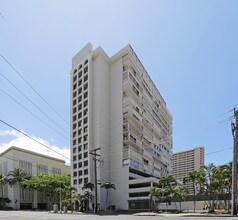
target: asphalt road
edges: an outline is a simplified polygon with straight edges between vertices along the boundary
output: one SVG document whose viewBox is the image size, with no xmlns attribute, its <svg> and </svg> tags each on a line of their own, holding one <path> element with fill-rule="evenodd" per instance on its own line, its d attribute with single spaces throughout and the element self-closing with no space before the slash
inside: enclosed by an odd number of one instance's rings
<svg viewBox="0 0 238 220">
<path fill-rule="evenodd" d="M 62 220 L 96 220 L 138 220 L 156 220 L 154 219 L 161 220 L 165 220 L 163 219 L 172 220 L 210 220 L 215 219 L 226 220 L 230 219 L 231 220 L 238 220 L 238 217 L 234 217 L 216 216 L 212 217 L 196 216 L 192 216 L 186 215 L 188 216 L 174 215 L 170 215 L 148 216 L 144 216 L 122 215 L 90 215 L 80 214 L 82 215 L 76 214 L 56 214 L 45 212 L 19 211 L 0 211 L 0 220 Z"/>
</svg>

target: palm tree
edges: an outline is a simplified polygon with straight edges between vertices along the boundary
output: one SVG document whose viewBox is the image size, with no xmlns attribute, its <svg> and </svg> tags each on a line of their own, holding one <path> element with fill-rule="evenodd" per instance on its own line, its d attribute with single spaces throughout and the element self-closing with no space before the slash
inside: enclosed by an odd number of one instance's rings
<svg viewBox="0 0 238 220">
<path fill-rule="evenodd" d="M 17 192 L 20 194 L 16 195 L 15 201 L 16 207 L 18 210 L 20 207 L 20 196 L 21 188 L 21 184 L 24 180 L 29 178 L 30 176 L 22 170 L 20 168 L 16 168 L 12 171 L 8 171 L 10 172 L 7 174 L 9 186 L 10 184 L 11 188 L 14 184 L 17 189 Z"/>
<path fill-rule="evenodd" d="M 187 188 L 183 187 L 179 187 L 175 189 L 175 194 L 178 199 L 179 199 L 179 210 L 181 213 L 181 202 L 185 200 L 187 198 L 189 191 Z"/>
<path fill-rule="evenodd" d="M 151 187 L 150 191 L 150 195 L 152 198 L 153 202 L 153 206 L 152 210 L 153 210 L 157 207 L 158 208 L 160 202 L 162 197 L 163 192 L 161 191 L 163 190 L 157 187 Z M 156 203 L 157 201 L 157 205 Z"/>
<path fill-rule="evenodd" d="M 0 178 L 1 192 L 1 196 L 0 197 L 4 197 L 4 186 L 7 182 L 7 179 L 5 175 L 4 174 L 0 174 Z"/>
<path fill-rule="evenodd" d="M 84 195 L 81 197 L 83 197 L 84 205 L 87 211 L 88 209 L 89 211 L 89 202 L 92 201 L 93 197 L 93 196 L 92 192 L 94 188 L 94 184 L 90 182 L 87 182 L 86 184 L 85 182 L 82 188 L 82 190 L 85 190 Z"/>
<path fill-rule="evenodd" d="M 229 211 L 230 204 L 230 200 L 225 198 L 225 194 L 231 195 L 232 181 L 232 162 L 228 162 L 228 163 L 221 166 L 220 165 L 220 169 L 222 169 L 223 177 L 222 176 L 223 182 L 223 188 L 222 192 L 224 199 L 224 203 L 225 203 L 227 207 L 227 211 Z"/>
<path fill-rule="evenodd" d="M 209 203 L 211 208 L 214 209 L 214 206 L 213 197 L 216 192 L 218 188 L 218 185 L 215 179 L 215 174 L 217 170 L 217 168 L 212 162 L 211 164 L 202 166 L 201 169 L 204 172 L 205 176 L 205 180 L 204 189 L 205 189 L 208 196 L 210 196 L 210 200 L 211 199 Z"/>
<path fill-rule="evenodd" d="M 115 184 L 114 184 L 110 182 L 106 182 L 102 184 L 101 187 L 102 188 L 106 189 L 107 190 L 106 199 L 106 210 L 108 206 L 108 202 L 109 190 L 112 189 L 116 190 Z"/>
<path fill-rule="evenodd" d="M 173 197 L 174 197 L 175 189 L 177 185 L 177 181 L 173 175 L 166 175 L 168 176 L 164 176 L 160 179 L 159 183 L 161 184 L 162 188 L 164 191 L 164 196 L 163 196 L 165 200 L 166 204 L 166 208 L 167 206 L 167 201 L 169 201 L 171 205 L 172 201 Z M 176 207 L 176 202 L 175 205 Z"/>
<path fill-rule="evenodd" d="M 192 182 L 193 189 L 193 193 L 194 207 L 194 211 L 195 213 L 196 206 L 196 202 L 195 198 L 196 192 L 196 187 L 200 178 L 201 178 L 201 173 L 198 171 L 192 171 L 188 173 L 187 176 L 186 175 L 183 179 L 184 185 L 187 182 Z"/>
</svg>

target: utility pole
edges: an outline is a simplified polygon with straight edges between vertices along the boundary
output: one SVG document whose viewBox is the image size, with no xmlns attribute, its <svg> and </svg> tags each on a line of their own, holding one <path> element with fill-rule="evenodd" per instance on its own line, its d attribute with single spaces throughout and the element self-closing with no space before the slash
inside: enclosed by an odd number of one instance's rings
<svg viewBox="0 0 238 220">
<path fill-rule="evenodd" d="M 233 156 L 232 173 L 232 206 L 231 215 L 237 215 L 237 173 L 238 155 L 238 110 L 234 109 L 234 113 L 235 123 L 233 123 L 231 124 L 232 128 L 233 140 L 234 140 L 233 151 Z"/>
<path fill-rule="evenodd" d="M 100 154 L 96 154 L 98 153 L 96 152 L 102 148 L 97 148 L 92 150 L 91 149 L 90 154 L 93 155 L 94 165 L 94 182 L 95 196 L 94 213 L 97 214 L 98 209 L 98 205 L 97 190 L 97 156 L 100 156 Z"/>
</svg>

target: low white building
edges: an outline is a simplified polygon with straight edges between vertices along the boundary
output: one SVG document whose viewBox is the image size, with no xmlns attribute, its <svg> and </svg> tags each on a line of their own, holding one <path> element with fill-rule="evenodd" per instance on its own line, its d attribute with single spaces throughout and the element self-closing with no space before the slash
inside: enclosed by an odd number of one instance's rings
<svg viewBox="0 0 238 220">
<path fill-rule="evenodd" d="M 8 175 L 9 171 L 14 171 L 15 168 L 19 168 L 29 174 L 33 176 L 37 175 L 41 172 L 45 174 L 66 174 L 64 175 L 70 174 L 70 166 L 65 165 L 65 161 L 60 159 L 41 154 L 13 146 L 0 154 L 0 174 Z M 42 193 L 35 191 L 34 192 L 30 189 L 21 190 L 21 193 L 19 193 L 20 188 L 15 185 L 14 184 L 11 188 L 9 184 L 4 184 L 0 193 L 0 197 L 8 198 L 12 201 L 7 205 L 15 209 L 20 209 L 20 207 L 27 208 L 46 208 L 47 204 L 47 198 L 44 197 Z"/>
</svg>

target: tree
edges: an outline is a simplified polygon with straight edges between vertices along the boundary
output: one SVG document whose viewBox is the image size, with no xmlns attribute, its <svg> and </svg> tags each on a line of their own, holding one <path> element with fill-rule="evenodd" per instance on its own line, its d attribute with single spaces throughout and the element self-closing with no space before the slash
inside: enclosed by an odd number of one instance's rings
<svg viewBox="0 0 238 220">
<path fill-rule="evenodd" d="M 101 187 L 102 188 L 106 189 L 107 193 L 106 194 L 106 210 L 108 206 L 108 204 L 109 190 L 112 189 L 116 190 L 115 184 L 114 184 L 110 182 L 106 182 L 102 184 Z"/>
<path fill-rule="evenodd" d="M 22 188 L 23 190 L 22 183 L 23 181 L 30 178 L 30 175 L 29 175 L 21 169 L 20 168 L 16 168 L 12 171 L 9 171 L 8 175 L 7 173 L 7 180 L 10 186 L 13 187 L 13 184 L 15 188 L 16 186 L 16 190 L 18 193 L 18 195 L 15 195 L 15 202 L 16 206 L 15 208 L 19 209 L 20 207 L 20 195 Z M 24 194 L 22 191 L 22 195 L 24 196 Z"/>
<path fill-rule="evenodd" d="M 35 190 L 39 191 L 43 193 L 48 197 L 48 201 L 49 209 L 51 209 L 51 199 L 56 192 L 62 192 L 62 194 L 65 195 L 67 190 L 64 188 L 68 188 L 66 187 L 70 186 L 70 176 L 66 175 L 55 175 L 49 174 L 51 175 L 45 175 L 42 173 L 41 173 L 37 176 L 33 176 L 29 179 L 26 180 L 22 183 L 25 187 L 29 187 Z M 63 194 L 64 193 L 65 191 L 65 194 Z"/>
<path fill-rule="evenodd" d="M 150 188 L 150 196 L 152 197 L 153 203 L 153 210 L 154 210 L 158 209 L 159 205 L 162 201 L 165 201 L 166 202 L 166 206 L 167 208 L 167 204 L 169 192 L 168 189 L 162 189 L 155 186 L 154 186 Z"/>
<path fill-rule="evenodd" d="M 166 208 L 167 206 L 167 202 L 170 202 L 171 205 L 172 201 L 172 200 L 174 196 L 176 185 L 177 187 L 177 181 L 173 175 L 166 175 L 168 176 L 164 176 L 160 179 L 159 183 L 161 184 L 163 191 L 163 196 L 162 196 L 164 201 L 166 202 Z M 175 204 L 176 206 L 176 203 Z"/>
<path fill-rule="evenodd" d="M 30 177 L 29 175 L 19 168 L 15 168 L 13 171 L 9 171 L 8 176 L 7 174 L 8 180 L 8 184 L 9 182 L 10 186 L 13 186 L 15 184 L 19 184 L 17 183 L 21 184 L 25 179 L 29 179 Z"/>
<path fill-rule="evenodd" d="M 207 165 L 205 165 L 201 167 L 201 170 L 204 174 L 205 179 L 204 184 L 204 189 L 206 194 L 210 197 L 210 201 L 209 203 L 211 208 L 214 209 L 214 205 L 213 198 L 214 200 L 214 195 L 218 194 L 217 189 L 218 191 L 219 185 L 217 181 L 216 182 L 215 174 L 217 171 L 217 167 L 212 163 L 206 166 Z"/>
<path fill-rule="evenodd" d="M 155 207 L 158 207 L 161 201 L 163 192 L 161 191 L 163 190 L 157 187 L 151 187 L 150 192 L 150 196 L 152 197 L 153 203 L 153 210 L 158 209 Z"/>
<path fill-rule="evenodd" d="M 82 196 L 84 203 L 84 207 L 87 209 L 85 210 L 89 210 L 89 205 L 90 201 L 92 203 L 93 196 L 92 192 L 94 188 L 94 184 L 90 182 L 87 182 L 86 184 L 85 182 L 82 188 L 82 190 L 84 190 L 85 191 L 83 195 Z"/>
<path fill-rule="evenodd" d="M 7 178 L 4 174 L 0 174 L 0 178 L 1 192 L 1 196 L 0 197 L 4 197 L 4 186 L 7 182 Z"/>
<path fill-rule="evenodd" d="M 193 193 L 194 207 L 194 211 L 195 213 L 196 205 L 196 199 L 195 201 L 196 190 L 198 183 L 201 178 L 201 172 L 199 171 L 192 171 L 188 173 L 183 179 L 184 185 L 187 182 L 192 182 L 193 189 Z"/>
<path fill-rule="evenodd" d="M 179 200 L 179 210 L 181 213 L 181 203 L 183 200 L 184 202 L 187 197 L 189 192 L 189 191 L 186 187 L 177 187 L 175 190 L 175 195 Z"/>
<path fill-rule="evenodd" d="M 223 175 L 223 190 L 222 190 L 224 198 L 224 202 L 227 208 L 227 211 L 229 211 L 230 204 L 230 200 L 225 198 L 225 194 L 231 195 L 232 185 L 232 162 L 228 162 L 228 163 L 221 166 L 219 167 L 222 169 Z"/>
</svg>

